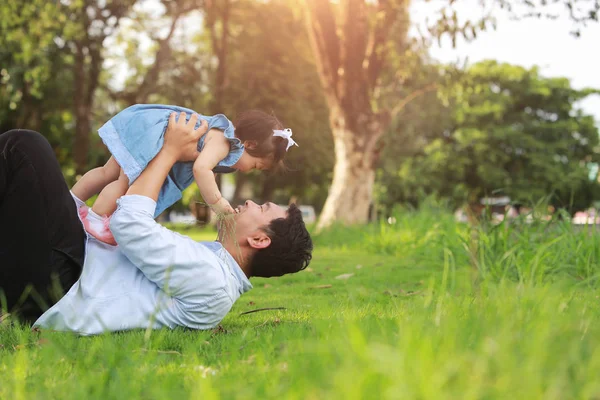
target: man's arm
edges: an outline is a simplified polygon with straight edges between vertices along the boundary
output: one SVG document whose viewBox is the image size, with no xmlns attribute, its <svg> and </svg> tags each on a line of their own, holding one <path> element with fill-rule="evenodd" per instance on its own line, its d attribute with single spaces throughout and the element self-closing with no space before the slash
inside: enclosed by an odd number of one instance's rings
<svg viewBox="0 0 600 400">
<path fill-rule="evenodd" d="M 172 296 L 180 298 L 201 295 L 203 291 L 198 291 L 197 283 L 203 281 L 207 285 L 206 289 L 210 290 L 210 283 L 215 281 L 212 268 L 199 268 L 201 263 L 211 261 L 214 256 L 210 251 L 189 238 L 171 231 L 155 222 L 153 217 L 160 189 L 174 163 L 180 160 L 185 160 L 197 156 L 197 140 L 206 130 L 206 124 L 197 131 L 192 131 L 198 117 L 192 117 L 187 125 L 185 121 L 185 116 L 181 116 L 178 123 L 171 119 L 165 137 L 165 144 L 159 153 L 151 162 L 129 189 L 126 195 L 119 199 L 117 211 L 113 214 L 110 224 L 112 232 L 123 253 L 152 281 Z"/>
<path fill-rule="evenodd" d="M 224 272 L 219 266 L 220 261 L 212 251 L 188 237 L 173 232 L 155 222 L 153 218 L 155 203 L 151 198 L 139 195 L 125 195 L 119 201 L 119 207 L 111 219 L 111 228 L 121 251 L 149 280 L 153 282 L 165 293 L 173 299 L 163 308 L 157 309 L 158 318 L 172 327 L 177 325 L 195 329 L 208 329 L 217 325 L 229 311 L 233 304 L 233 300 L 226 289 Z"/>
<path fill-rule="evenodd" d="M 110 227 L 121 252 L 149 279 L 171 296 L 182 298 L 193 294 L 196 287 L 193 281 L 199 282 L 211 280 L 212 268 L 201 268 L 214 263 L 213 255 L 208 249 L 194 241 L 190 238 L 169 230 L 155 221 L 153 217 L 156 204 L 151 198 L 139 195 L 126 195 L 118 200 L 118 207 L 110 221 Z"/>
</svg>

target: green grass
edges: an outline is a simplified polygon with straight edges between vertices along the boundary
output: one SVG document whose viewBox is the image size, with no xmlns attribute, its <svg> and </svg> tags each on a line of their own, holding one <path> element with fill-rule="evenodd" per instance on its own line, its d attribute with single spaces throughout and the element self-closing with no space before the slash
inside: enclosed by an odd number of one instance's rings
<svg viewBox="0 0 600 400">
<path fill-rule="evenodd" d="M 336 227 L 315 237 L 315 258 L 308 271 L 275 279 L 252 279 L 254 289 L 240 299 L 219 329 L 208 332 L 184 331 L 140 331 L 81 338 L 62 333 L 34 332 L 22 327 L 0 325 L 0 399 L 100 399 L 123 398 L 257 399 L 266 398 L 307 399 L 572 399 L 600 399 L 600 303 L 597 277 L 600 272 L 600 236 L 559 223 L 502 225 L 473 231 L 453 221 L 451 214 L 433 209 L 417 213 L 399 213 L 395 225 L 379 224 L 353 229 Z M 214 240 L 215 232 L 192 229 L 183 232 L 199 240 Z M 267 307 L 286 307 L 282 309 L 239 315 L 245 311 Z"/>
</svg>

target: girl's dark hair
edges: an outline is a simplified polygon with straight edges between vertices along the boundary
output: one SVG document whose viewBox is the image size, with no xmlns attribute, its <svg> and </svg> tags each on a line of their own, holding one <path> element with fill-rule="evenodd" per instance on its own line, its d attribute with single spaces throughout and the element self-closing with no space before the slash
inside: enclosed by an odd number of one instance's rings
<svg viewBox="0 0 600 400">
<path fill-rule="evenodd" d="M 259 110 L 250 110 L 240 114 L 234 124 L 235 128 L 235 136 L 243 142 L 249 140 L 254 141 L 258 144 L 254 149 L 245 148 L 249 155 L 256 157 L 264 157 L 272 155 L 273 159 L 273 169 L 282 167 L 282 161 L 286 154 L 287 140 L 280 137 L 273 136 L 274 130 L 279 130 L 284 129 L 283 125 L 275 116 Z"/>
</svg>

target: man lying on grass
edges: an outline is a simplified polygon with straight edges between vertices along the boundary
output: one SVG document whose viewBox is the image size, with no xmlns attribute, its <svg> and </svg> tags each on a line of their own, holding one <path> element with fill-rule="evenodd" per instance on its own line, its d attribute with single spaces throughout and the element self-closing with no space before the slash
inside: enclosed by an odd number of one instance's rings
<svg viewBox="0 0 600 400">
<path fill-rule="evenodd" d="M 221 224 L 218 242 L 198 242 L 169 230 L 155 222 L 153 216 L 160 189 L 175 162 L 196 159 L 198 138 L 206 132 L 206 123 L 197 130 L 181 118 L 177 124 L 169 124 L 162 149 L 122 198 L 109 226 L 119 246 L 104 244 L 85 234 L 76 209 L 84 204 L 71 196 L 49 143 L 40 133 L 24 130 L 13 130 L 0 135 L 0 285 L 3 310 L 15 313 L 24 321 L 35 321 L 34 325 L 50 329 L 88 334 L 141 328 L 182 327 L 204 329 L 215 327 L 224 317 L 241 294 L 252 288 L 248 278 L 252 276 L 271 277 L 297 272 L 305 268 L 311 260 L 312 243 L 298 208 L 293 206 L 285 210 L 272 203 L 258 205 L 250 201 L 237 208 L 233 223 Z M 59 299 L 55 296 L 56 288 L 68 288 L 68 293 Z M 101 224 L 103 219 L 90 215 L 92 223 Z"/>
</svg>

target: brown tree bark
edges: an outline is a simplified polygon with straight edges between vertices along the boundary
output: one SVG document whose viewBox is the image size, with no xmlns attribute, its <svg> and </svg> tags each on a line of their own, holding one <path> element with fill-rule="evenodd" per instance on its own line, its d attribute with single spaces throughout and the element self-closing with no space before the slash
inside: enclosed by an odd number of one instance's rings
<svg viewBox="0 0 600 400">
<path fill-rule="evenodd" d="M 120 20 L 134 4 L 136 0 L 124 0 L 120 2 L 111 2 L 103 4 L 92 0 L 85 0 L 84 5 L 76 17 L 81 26 L 81 34 L 69 42 L 71 47 L 74 51 L 74 57 L 73 72 L 75 79 L 74 85 L 73 112 L 75 119 L 74 158 L 77 174 L 83 174 L 86 170 L 90 143 L 91 125 L 91 117 L 94 104 L 95 92 L 99 85 L 100 74 L 104 58 L 102 51 L 104 40 L 118 27 Z"/>
<path fill-rule="evenodd" d="M 390 123 L 390 110 L 377 110 L 374 99 L 379 77 L 385 64 L 386 44 L 392 27 L 398 20 L 408 2 L 381 0 L 375 5 L 364 0 L 345 0 L 334 6 L 327 0 L 305 0 L 307 27 L 320 78 L 330 110 L 330 123 L 335 145 L 335 162 L 333 178 L 328 197 L 316 228 L 321 229 L 336 221 L 352 224 L 368 222 L 369 209 L 372 199 L 377 149 L 377 142 Z M 369 16 L 374 14 L 377 19 L 377 24 L 369 24 Z"/>
<path fill-rule="evenodd" d="M 276 188 L 276 186 L 273 180 L 267 178 L 267 179 L 264 180 L 261 190 L 260 197 L 260 201 L 264 203 L 266 202 L 270 202 L 273 198 Z"/>
<path fill-rule="evenodd" d="M 369 207 L 372 202 L 373 187 L 375 179 L 375 170 L 374 166 L 377 142 L 382 132 L 381 124 L 376 121 L 366 122 L 362 130 L 353 129 L 347 125 L 348 118 L 338 109 L 332 109 L 330 113 L 336 158 L 333 177 L 328 196 L 318 222 L 318 230 L 326 227 L 334 221 L 340 221 L 350 224 L 364 223 L 368 221 L 369 215 Z"/>
<path fill-rule="evenodd" d="M 74 158 L 77 174 L 82 174 L 86 171 L 89 148 L 89 136 L 91 132 L 90 119 L 90 104 L 87 104 L 85 100 L 87 97 L 86 90 L 85 57 L 83 47 L 80 43 L 75 43 L 76 48 L 74 68 L 74 102 L 73 102 L 75 121 Z"/>
<path fill-rule="evenodd" d="M 215 79 L 213 91 L 213 100 L 211 106 L 211 112 L 214 114 L 219 113 L 223 113 L 223 101 L 227 75 L 227 59 L 229 44 L 230 28 L 231 0 L 205 0 L 206 18 L 206 23 L 209 28 L 213 52 L 217 59 L 217 65 L 215 73 Z M 221 29 L 216 29 L 218 24 Z"/>
<path fill-rule="evenodd" d="M 104 37 L 93 40 L 86 39 L 75 43 L 76 49 L 74 69 L 75 82 L 74 99 L 75 130 L 74 153 L 77 174 L 82 174 L 86 172 L 87 168 L 87 160 L 89 151 L 91 128 L 91 118 L 94 102 L 94 95 L 99 83 L 99 78 L 103 60 L 101 53 L 101 48 Z M 86 64 L 86 57 L 83 50 L 86 49 L 89 62 Z"/>
<path fill-rule="evenodd" d="M 231 202 L 232 205 L 236 205 L 243 204 L 243 203 L 246 199 L 242 198 L 242 192 L 246 183 L 248 180 L 248 178 L 246 174 L 236 174 L 235 181 L 236 179 L 236 184 L 233 196 L 233 198 Z"/>
<path fill-rule="evenodd" d="M 125 16 L 137 0 L 126 0 L 109 2 L 100 7 L 101 3 L 94 0 L 85 0 L 86 6 L 77 18 L 81 23 L 82 35 L 71 42 L 74 53 L 74 62 L 73 69 L 75 80 L 73 110 L 75 121 L 74 157 L 77 174 L 83 174 L 86 170 L 90 144 L 91 126 L 91 117 L 94 104 L 94 96 L 99 84 L 100 73 L 104 59 L 102 48 L 104 41 L 119 25 L 121 18 Z M 163 39 L 155 39 L 159 44 L 154 64 L 135 91 L 125 91 L 119 94 L 111 94 L 112 98 L 125 100 L 129 104 L 145 102 L 156 87 L 161 69 L 170 55 L 170 42 L 179 18 L 189 12 L 199 8 L 201 3 L 199 0 L 178 0 L 166 3 L 168 15 L 172 16 L 172 22 L 167 37 Z"/>
</svg>

